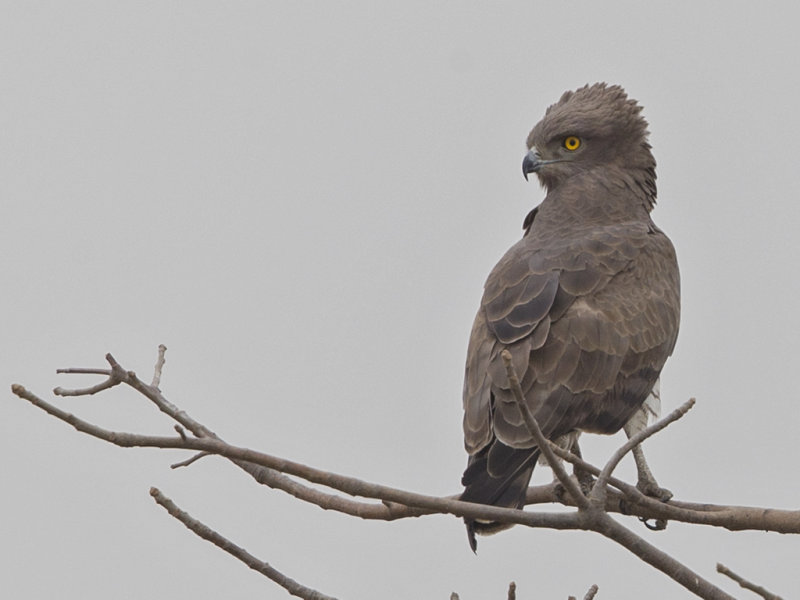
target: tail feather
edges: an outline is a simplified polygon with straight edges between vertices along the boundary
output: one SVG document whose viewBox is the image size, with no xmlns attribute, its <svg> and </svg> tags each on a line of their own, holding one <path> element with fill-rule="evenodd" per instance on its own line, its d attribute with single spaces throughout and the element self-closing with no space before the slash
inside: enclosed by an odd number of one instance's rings
<svg viewBox="0 0 800 600">
<path fill-rule="evenodd" d="M 539 448 L 515 449 L 496 441 L 483 451 L 470 457 L 469 462 L 462 479 L 465 489 L 459 499 L 463 501 L 509 508 L 524 508 L 527 488 L 539 454 Z M 476 533 L 482 535 L 489 535 L 511 527 L 511 524 L 465 519 L 469 542 L 473 552 L 477 549 Z"/>
</svg>

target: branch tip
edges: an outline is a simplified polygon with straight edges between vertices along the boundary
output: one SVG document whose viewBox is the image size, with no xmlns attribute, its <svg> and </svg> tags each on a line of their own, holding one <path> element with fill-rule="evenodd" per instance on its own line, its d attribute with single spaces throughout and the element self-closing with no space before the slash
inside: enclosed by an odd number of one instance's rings
<svg viewBox="0 0 800 600">
<path fill-rule="evenodd" d="M 186 441 L 187 437 L 186 433 L 184 429 L 181 425 L 175 423 L 174 428 L 175 430 L 184 441 Z"/>
<path fill-rule="evenodd" d="M 206 456 L 212 455 L 213 453 L 207 451 L 203 451 L 198 453 L 186 460 L 170 465 L 170 469 L 175 469 L 188 466 L 192 464 L 198 460 Z"/>
<path fill-rule="evenodd" d="M 155 388 L 159 388 L 161 378 L 163 369 L 165 362 L 165 353 L 167 349 L 163 343 L 158 346 L 158 355 L 156 363 L 154 370 L 153 380 L 152 381 L 151 386 Z"/>
<path fill-rule="evenodd" d="M 208 541 L 274 582 L 292 595 L 299 597 L 305 600 L 335 600 L 335 598 L 303 585 L 279 571 L 266 562 L 262 561 L 189 514 L 176 505 L 171 499 L 165 496 L 156 488 L 152 486 L 150 493 L 158 504 L 166 510 L 168 514 L 179 521 L 197 536 Z"/>
<path fill-rule="evenodd" d="M 770 592 L 761 586 L 753 583 L 740 576 L 721 563 L 717 563 L 716 570 L 721 574 L 725 575 L 737 583 L 743 588 L 753 592 L 766 600 L 781 600 L 783 599 L 779 596 Z"/>
<path fill-rule="evenodd" d="M 599 589 L 597 585 L 593 584 L 589 589 L 584 597 L 584 600 L 593 600 L 597 593 Z"/>
</svg>

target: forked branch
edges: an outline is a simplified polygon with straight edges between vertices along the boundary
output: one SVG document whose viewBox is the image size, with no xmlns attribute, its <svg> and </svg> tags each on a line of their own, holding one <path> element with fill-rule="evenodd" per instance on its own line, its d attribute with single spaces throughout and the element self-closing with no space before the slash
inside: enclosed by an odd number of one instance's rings
<svg viewBox="0 0 800 600">
<path fill-rule="evenodd" d="M 800 512 L 747 507 L 721 506 L 673 501 L 663 503 L 647 497 L 633 486 L 613 477 L 613 470 L 627 451 L 684 414 L 694 404 L 692 400 L 660 422 L 637 435 L 619 449 L 602 470 L 544 440 L 533 416 L 525 407 L 517 377 L 509 360 L 506 365 L 512 389 L 526 423 L 568 494 L 558 495 L 554 484 L 529 488 L 527 499 L 529 504 L 561 502 L 578 506 L 575 512 L 532 512 L 461 502 L 454 497 L 434 497 L 388 487 L 321 470 L 286 459 L 229 444 L 204 425 L 167 400 L 159 389 L 166 348 L 161 345 L 152 383 L 148 384 L 139 379 L 134 372 L 123 369 L 109 353 L 106 357 L 111 369 L 62 369 L 60 373 L 97 374 L 106 378 L 101 384 L 76 390 L 55 388 L 55 395 L 78 396 L 94 394 L 121 384 L 128 385 L 152 402 L 175 423 L 176 436 L 153 436 L 109 431 L 63 410 L 19 385 L 12 386 L 13 393 L 84 433 L 122 447 L 178 448 L 192 451 L 193 455 L 172 467 L 188 466 L 209 455 L 226 457 L 260 483 L 284 491 L 305 502 L 365 519 L 391 520 L 433 514 L 445 514 L 543 528 L 592 530 L 612 539 L 703 598 L 731 598 L 726 594 L 612 519 L 609 512 L 632 514 L 644 519 L 665 519 L 710 525 L 736 530 L 747 529 L 800 534 Z M 588 498 L 565 472 L 556 455 L 597 476 L 598 481 Z M 324 492 L 298 480 L 329 487 L 333 492 Z M 249 566 L 266 564 L 253 557 L 244 558 Z M 354 496 L 378 501 L 356 500 Z M 328 598 L 322 594 L 310 598 Z M 161 506 L 169 506 L 166 498 Z"/>
<path fill-rule="evenodd" d="M 681 416 L 694 404 L 694 400 L 690 400 L 670 418 L 664 420 L 642 431 L 615 453 L 601 472 L 594 487 L 603 486 L 601 492 L 596 495 L 594 489 L 589 500 L 579 490 L 577 496 L 572 487 L 568 489 L 577 503 L 577 513 L 582 529 L 594 531 L 614 540 L 644 561 L 656 568 L 701 598 L 733 600 L 731 596 L 709 582 L 683 564 L 612 519 L 604 509 L 606 495 L 605 490 L 609 477 L 624 454 L 653 434 Z M 504 350 L 501 354 L 504 362 L 513 396 L 530 434 L 534 439 L 553 470 L 562 484 L 570 480 L 541 431 L 534 417 L 527 406 L 508 351 Z M 572 482 L 574 489 L 578 486 Z"/>
</svg>

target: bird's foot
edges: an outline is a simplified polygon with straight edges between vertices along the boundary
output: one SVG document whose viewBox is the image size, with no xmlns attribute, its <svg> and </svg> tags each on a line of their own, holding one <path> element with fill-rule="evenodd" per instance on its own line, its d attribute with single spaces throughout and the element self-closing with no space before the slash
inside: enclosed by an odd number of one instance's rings
<svg viewBox="0 0 800 600">
<path fill-rule="evenodd" d="M 669 490 L 658 485 L 654 478 L 640 477 L 637 483 L 637 489 L 645 495 L 660 501 L 667 502 L 673 497 L 673 493 Z M 667 528 L 668 520 L 660 518 L 651 520 L 645 517 L 640 517 L 640 521 L 649 529 L 655 531 L 660 531 Z M 623 512 L 628 512 L 625 501 L 623 499 L 621 508 Z"/>
<path fill-rule="evenodd" d="M 584 495 L 588 496 L 594 486 L 595 482 L 595 478 L 587 471 L 579 469 L 575 469 L 574 474 L 577 480 L 581 490 L 584 494 Z"/>
<path fill-rule="evenodd" d="M 637 484 L 636 488 L 645 495 L 663 502 L 668 502 L 673 497 L 673 493 L 668 489 L 660 487 L 654 479 L 644 479 L 640 478 Z"/>
<path fill-rule="evenodd" d="M 594 486 L 595 480 L 587 471 L 578 475 L 577 471 L 575 474 L 578 485 L 581 491 L 586 496 L 588 496 Z M 571 497 L 564 486 L 560 481 L 556 480 L 554 483 L 554 488 L 553 492 L 557 502 L 567 505 L 574 504 L 574 502 L 570 502 Z"/>
<path fill-rule="evenodd" d="M 645 517 L 640 517 L 639 519 L 645 526 L 647 528 L 653 531 L 660 531 L 666 529 L 668 522 L 666 519 L 657 519 L 651 520 Z"/>
</svg>

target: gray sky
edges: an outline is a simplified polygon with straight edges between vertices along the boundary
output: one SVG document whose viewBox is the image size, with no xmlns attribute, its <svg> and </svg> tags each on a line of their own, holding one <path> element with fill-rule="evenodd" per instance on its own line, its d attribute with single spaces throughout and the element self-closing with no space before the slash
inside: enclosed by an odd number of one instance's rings
<svg viewBox="0 0 800 600">
<path fill-rule="evenodd" d="M 797 508 L 800 488 L 795 471 L 797 331 L 800 126 L 797 9 L 786 3 L 527 2 L 486 3 L 6 2 L 0 28 L 0 155 L 3 310 L 0 379 L 47 395 L 55 385 L 83 386 L 94 379 L 55 377 L 58 366 L 102 366 L 109 350 L 126 367 L 150 377 L 159 342 L 169 347 L 162 389 L 173 401 L 230 441 L 357 477 L 430 494 L 456 494 L 466 458 L 461 437 L 461 388 L 467 339 L 485 278 L 499 256 L 520 237 L 522 218 L 544 195 L 519 172 L 527 133 L 561 92 L 595 80 L 619 83 L 644 105 L 658 166 L 659 204 L 653 217 L 678 247 L 684 307 L 678 346 L 661 379 L 666 410 L 697 396 L 691 415 L 648 443 L 648 455 L 660 482 L 684 500 Z M 478 557 L 470 552 L 461 521 L 441 516 L 391 523 L 365 522 L 318 509 L 257 485 L 222 460 L 210 458 L 177 472 L 167 468 L 185 453 L 118 449 L 81 435 L 7 393 L 0 406 L 4 492 L 0 501 L 0 582 L 9 598 L 284 598 L 286 592 L 188 532 L 151 501 L 147 489 L 155 484 L 185 509 L 293 578 L 345 600 L 387 594 L 393 598 L 504 598 L 508 581 L 517 581 L 519 598 L 567 598 L 598 584 L 601 598 L 676 598 L 683 590 L 615 545 L 589 533 L 516 529 L 481 541 Z M 713 572 L 717 560 L 785 596 L 797 587 L 798 537 L 721 531 L 672 523 L 665 532 L 651 533 L 626 520 L 641 534 L 732 593 L 738 589 Z M 172 425 L 132 391 L 118 390 L 95 397 L 58 400 L 61 407 L 113 429 L 169 435 Z M 587 458 L 601 464 L 623 437 L 585 440 Z M 535 482 L 549 480 L 549 470 L 538 469 Z"/>
</svg>

